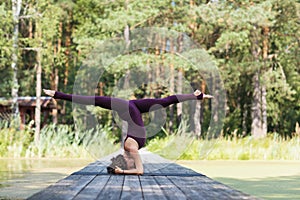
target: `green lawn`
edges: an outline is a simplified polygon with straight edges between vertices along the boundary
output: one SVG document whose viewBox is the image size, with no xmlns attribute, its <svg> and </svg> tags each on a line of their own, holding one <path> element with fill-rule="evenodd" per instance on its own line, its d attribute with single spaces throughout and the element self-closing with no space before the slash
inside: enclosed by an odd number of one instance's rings
<svg viewBox="0 0 300 200">
<path fill-rule="evenodd" d="M 274 199 L 278 200 L 280 199 L 285 200 L 300 199 L 300 161 L 228 161 L 185 161 L 177 161 L 179 164 L 192 169 L 218 181 L 244 192 L 264 199 Z"/>
</svg>

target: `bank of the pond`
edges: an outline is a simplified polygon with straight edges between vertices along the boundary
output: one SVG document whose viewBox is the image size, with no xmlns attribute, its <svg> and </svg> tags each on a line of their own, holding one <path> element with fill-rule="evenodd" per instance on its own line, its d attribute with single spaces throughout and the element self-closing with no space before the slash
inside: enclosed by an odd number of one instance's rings
<svg viewBox="0 0 300 200">
<path fill-rule="evenodd" d="M 37 192 L 65 177 L 74 172 L 79 170 L 93 161 L 89 159 L 0 159 L 0 200 L 7 199 L 25 199 Z"/>
<path fill-rule="evenodd" d="M 232 161 L 228 160 L 206 161 L 195 161 L 179 160 L 177 163 L 194 170 L 241 191 L 264 199 L 277 200 L 293 200 L 300 199 L 300 161 L 255 161 L 251 160 L 245 161 Z"/>
</svg>

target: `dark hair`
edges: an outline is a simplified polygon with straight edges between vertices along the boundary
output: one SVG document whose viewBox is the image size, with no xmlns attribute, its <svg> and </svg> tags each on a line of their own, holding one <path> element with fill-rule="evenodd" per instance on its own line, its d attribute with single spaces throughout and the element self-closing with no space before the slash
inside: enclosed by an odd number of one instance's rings
<svg viewBox="0 0 300 200">
<path fill-rule="evenodd" d="M 122 169 L 127 169 L 127 164 L 123 155 L 120 154 L 118 155 L 117 156 L 112 158 L 111 161 L 113 162 L 108 166 L 111 168 L 115 169 L 116 166 L 120 167 Z"/>
</svg>

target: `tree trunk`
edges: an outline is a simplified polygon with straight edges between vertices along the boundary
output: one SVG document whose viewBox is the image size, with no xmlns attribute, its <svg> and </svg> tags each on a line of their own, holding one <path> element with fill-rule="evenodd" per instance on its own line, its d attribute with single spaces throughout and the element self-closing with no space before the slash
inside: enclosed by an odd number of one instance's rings
<svg viewBox="0 0 300 200">
<path fill-rule="evenodd" d="M 202 133 L 202 127 L 203 119 L 204 115 L 203 114 L 204 110 L 203 103 L 202 101 L 196 101 L 196 106 L 194 116 L 194 127 L 195 127 L 194 131 L 197 137 L 197 138 L 201 138 L 200 137 Z M 204 94 L 205 92 L 205 81 L 203 80 L 201 84 L 201 88 L 199 88 Z"/>
<path fill-rule="evenodd" d="M 20 128 L 20 120 L 18 100 L 18 92 L 19 88 L 18 79 L 18 65 L 17 67 L 18 59 L 18 44 L 19 24 L 19 18 L 21 7 L 22 0 L 12 0 L 12 4 L 13 22 L 14 29 L 13 30 L 13 36 L 12 40 L 13 44 L 12 57 L 12 62 L 11 66 L 13 71 L 12 89 L 11 93 L 13 101 L 12 104 L 12 110 L 15 126 L 16 128 Z"/>
<path fill-rule="evenodd" d="M 66 89 L 68 82 L 69 69 L 71 52 L 71 43 L 72 29 L 72 25 L 71 21 L 72 17 L 72 11 L 68 11 L 69 15 L 68 17 L 69 19 L 66 26 L 66 36 L 65 43 L 66 49 L 65 53 L 66 57 L 65 67 L 64 76 L 64 88 Z"/>
<path fill-rule="evenodd" d="M 169 131 L 170 133 L 173 129 L 173 125 L 174 125 L 173 121 L 174 117 L 174 105 L 170 105 L 168 108 L 169 112 L 169 118 L 170 116 L 169 123 Z M 174 65 L 172 64 L 170 64 L 170 89 L 173 93 L 175 87 L 174 84 L 175 79 L 174 78 Z"/>
<path fill-rule="evenodd" d="M 36 25 L 36 37 L 35 37 L 39 42 L 39 46 L 37 49 L 36 54 L 37 52 L 36 61 L 36 98 L 35 117 L 35 131 L 34 140 L 36 144 L 38 144 L 40 139 L 40 135 L 41 119 L 41 76 L 42 71 L 41 62 L 42 57 L 41 54 L 42 49 L 41 40 L 42 36 L 41 31 L 39 25 L 39 20 L 37 20 Z"/>
<path fill-rule="evenodd" d="M 202 126 L 204 115 L 204 108 L 203 101 L 201 101 L 201 105 L 200 116 L 200 127 L 202 130 Z M 204 80 L 202 80 L 201 87 L 201 92 L 205 93 L 206 91 L 205 90 L 206 84 Z"/>
<path fill-rule="evenodd" d="M 41 53 L 39 49 L 37 52 L 37 64 L 36 69 L 37 67 L 36 76 L 36 100 L 35 117 L 35 135 L 34 139 L 36 144 L 39 142 L 40 134 L 41 113 L 41 70 Z"/>
<path fill-rule="evenodd" d="M 200 121 L 201 115 L 200 117 L 201 109 L 201 102 L 199 101 L 195 101 L 195 107 L 191 110 L 193 110 L 191 113 L 191 119 L 193 119 L 193 127 L 192 125 L 191 130 L 193 130 L 193 133 L 198 137 L 200 137 L 201 133 L 201 126 Z M 192 83 L 193 90 L 194 89 L 200 89 L 200 86 L 198 81 L 196 81 Z M 193 77 L 194 80 L 198 79 L 200 77 Z"/>
<path fill-rule="evenodd" d="M 268 132 L 267 127 L 267 94 L 266 87 L 267 86 L 263 85 L 261 87 L 262 92 L 261 90 L 262 97 L 261 102 L 262 100 L 262 135 L 264 138 L 267 134 L 267 130 Z"/>
<path fill-rule="evenodd" d="M 33 19 L 31 18 L 29 18 L 28 33 L 28 38 L 31 39 L 33 38 Z M 29 3 L 29 9 L 32 10 L 32 3 Z"/>
<path fill-rule="evenodd" d="M 263 82 L 262 86 L 261 84 L 261 89 L 262 99 L 261 97 L 262 105 L 262 124 L 263 136 L 266 136 L 267 134 L 267 98 L 266 83 Z M 263 43 L 263 57 L 264 67 L 264 71 L 267 71 L 268 69 L 267 63 L 269 46 L 269 39 L 268 41 L 270 29 L 269 27 L 263 27 L 263 38 L 264 36 Z"/>
<path fill-rule="evenodd" d="M 247 134 L 247 120 L 248 110 L 245 105 L 243 105 L 242 110 L 242 136 L 246 136 Z"/>
<path fill-rule="evenodd" d="M 198 139 L 201 135 L 201 131 L 200 116 L 201 107 L 201 103 L 200 101 L 196 101 L 196 103 L 194 115 L 194 120 L 193 118 L 194 124 L 194 132 Z"/>
<path fill-rule="evenodd" d="M 218 137 L 222 130 L 222 127 L 223 123 L 221 120 L 225 118 L 223 111 L 225 110 L 226 106 L 226 94 L 221 85 L 222 85 L 222 81 L 219 76 L 213 76 L 211 73 L 211 81 L 210 85 L 212 85 L 211 89 L 214 96 L 214 99 L 213 99 L 211 104 L 210 104 L 212 112 L 212 116 L 213 122 L 211 122 L 211 126 L 209 128 L 208 138 L 214 138 Z"/>
<path fill-rule="evenodd" d="M 183 92 L 183 70 L 180 68 L 177 73 L 178 74 L 177 79 L 177 85 L 176 83 L 177 87 L 175 88 L 177 88 L 177 92 L 178 94 L 182 94 Z M 180 124 L 182 119 L 183 107 L 182 103 L 176 105 L 177 109 L 177 123 Z"/>
<path fill-rule="evenodd" d="M 130 29 L 128 24 L 127 23 L 124 29 L 124 38 L 126 45 L 126 51 L 129 48 L 130 44 Z M 122 139 L 121 148 L 124 148 L 124 143 L 127 135 L 128 127 L 128 123 L 122 120 Z M 128 74 L 125 76 L 124 85 L 123 89 L 128 89 L 130 87 L 129 84 L 129 77 L 130 71 L 129 69 L 126 73 Z M 129 3 L 128 0 L 126 0 L 125 3 L 125 10 L 127 10 L 128 4 Z"/>
<path fill-rule="evenodd" d="M 52 84 L 51 89 L 57 91 L 58 89 L 59 79 L 58 70 L 57 66 L 56 68 L 54 62 L 53 64 L 54 70 L 52 72 L 53 74 L 51 82 Z M 60 37 L 62 37 L 63 33 L 63 24 L 61 21 L 59 24 L 59 34 L 57 35 L 61 36 L 58 38 L 57 45 L 57 49 L 55 46 L 54 48 L 54 52 L 58 57 L 61 52 L 62 40 Z M 58 108 L 57 110 L 58 105 L 56 100 L 54 99 L 53 98 L 54 108 L 52 111 L 52 121 L 54 124 L 58 123 Z"/>
<path fill-rule="evenodd" d="M 178 94 L 182 94 L 183 92 L 183 70 L 181 67 L 178 71 L 177 86 L 177 92 Z M 182 116 L 183 109 L 183 105 L 182 104 L 178 104 L 176 105 L 177 107 L 177 123 L 180 124 Z M 183 45 L 183 34 L 179 34 L 181 35 L 179 36 L 177 41 L 178 43 L 178 52 L 179 54 L 182 53 Z"/>
<path fill-rule="evenodd" d="M 53 97 L 52 101 L 53 99 L 54 109 L 52 111 L 52 118 L 53 116 L 52 121 L 55 124 L 59 123 L 58 122 L 58 108 L 57 110 L 58 105 L 57 102 Z M 54 77 L 54 88 L 51 89 L 54 89 L 56 92 L 58 89 L 58 83 L 59 81 L 58 70 L 59 69 L 55 68 L 54 75 L 55 79 Z"/>
<path fill-rule="evenodd" d="M 175 86 L 174 84 L 175 80 L 174 75 L 174 65 L 172 62 L 170 65 L 170 89 L 173 93 L 175 90 Z M 168 107 L 170 117 L 169 122 L 169 132 L 171 133 L 173 129 L 174 121 L 173 122 L 174 116 L 174 105 L 170 105 L 169 108 Z M 174 41 L 170 40 L 170 52 L 173 56 L 174 54 Z"/>
<path fill-rule="evenodd" d="M 267 105 L 266 98 L 267 95 L 265 83 L 261 81 L 261 77 L 266 70 L 267 66 L 266 67 L 266 62 L 268 55 L 268 43 L 269 27 L 263 27 L 262 31 L 263 33 L 263 37 L 262 46 L 263 44 L 262 52 L 263 64 L 264 64 L 262 69 L 258 70 L 255 73 L 253 79 L 254 92 L 253 93 L 252 115 L 251 133 L 254 138 L 258 138 L 265 137 L 267 134 Z M 253 53 L 254 56 L 256 61 L 259 62 L 258 55 L 257 51 Z"/>
<path fill-rule="evenodd" d="M 197 16 L 195 15 L 193 16 L 192 17 L 193 21 L 189 24 L 189 28 L 190 28 L 192 32 L 191 33 L 191 37 L 194 38 L 195 36 L 195 35 L 197 28 L 197 21 L 196 23 Z M 195 2 L 194 0 L 190 0 L 190 8 L 193 8 L 195 6 Z"/>
<path fill-rule="evenodd" d="M 254 90 L 253 94 L 252 113 L 252 118 L 251 133 L 254 138 L 257 138 L 262 137 L 265 135 L 263 131 L 262 120 L 262 99 L 260 79 L 260 74 L 258 70 L 253 77 L 253 82 Z"/>
<path fill-rule="evenodd" d="M 65 63 L 64 77 L 63 82 L 65 92 L 66 91 L 68 83 L 68 79 L 70 63 L 71 49 L 71 45 L 72 27 L 72 21 L 71 23 L 72 15 L 72 11 L 69 10 L 68 13 L 67 26 L 66 24 L 65 48 L 66 48 L 65 53 L 66 58 Z M 63 101 L 63 103 L 61 113 L 64 115 L 66 112 L 66 101 Z M 62 119 L 63 123 L 65 123 L 65 119 L 63 117 Z"/>
</svg>

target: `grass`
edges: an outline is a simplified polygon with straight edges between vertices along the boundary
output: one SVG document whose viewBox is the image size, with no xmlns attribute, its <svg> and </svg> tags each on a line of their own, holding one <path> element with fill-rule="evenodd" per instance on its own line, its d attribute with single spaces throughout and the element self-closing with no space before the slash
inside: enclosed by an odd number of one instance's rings
<svg viewBox="0 0 300 200">
<path fill-rule="evenodd" d="M 99 158 L 111 154 L 120 148 L 114 144 L 114 140 L 109 137 L 111 130 L 105 126 L 99 126 L 94 129 L 86 130 L 74 129 L 74 127 L 69 125 L 57 125 L 53 124 L 45 127 L 41 130 L 40 137 L 40 141 L 37 143 L 34 142 L 34 129 L 17 130 L 8 126 L 8 124 L 1 124 L 0 133 L 0 157 L 19 158 L 23 157 L 28 158 L 54 157 L 59 158 Z"/>
<path fill-rule="evenodd" d="M 216 139 L 201 139 L 197 140 L 186 133 L 186 125 L 184 122 L 174 134 L 168 134 L 165 130 L 166 136 L 162 138 L 155 138 L 147 142 L 147 149 L 162 156 L 171 160 L 183 159 L 184 160 L 300 160 L 300 135 L 292 137 L 294 138 L 285 139 L 274 133 L 265 138 L 255 139 L 250 136 L 242 138 L 234 137 L 230 138 L 220 137 Z M 7 123 L 0 123 L 0 157 L 18 158 L 23 157 L 27 158 L 44 157 L 71 158 L 99 158 L 108 155 L 118 150 L 119 146 L 114 144 L 115 138 L 110 137 L 113 131 L 107 126 L 99 126 L 93 129 L 85 130 L 68 125 L 58 125 L 52 124 L 44 127 L 41 131 L 39 144 L 34 143 L 34 130 L 29 128 L 20 131 L 10 127 Z"/>
<path fill-rule="evenodd" d="M 158 138 L 150 141 L 147 146 L 148 150 L 149 150 L 162 156 L 169 159 L 194 160 L 300 160 L 300 136 L 288 139 L 284 139 L 274 134 L 264 138 L 256 139 L 250 136 L 242 138 L 229 138 L 229 139 L 222 137 L 210 140 L 201 139 L 197 140 L 188 139 L 189 137 L 182 135 L 173 134 L 164 138 Z M 176 146 L 181 146 L 176 151 L 174 157 L 174 150 Z"/>
</svg>

